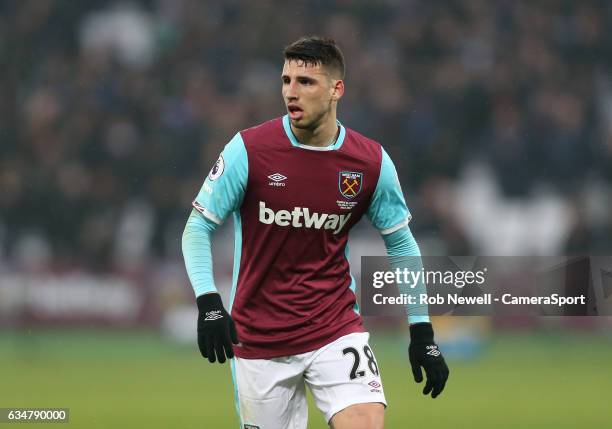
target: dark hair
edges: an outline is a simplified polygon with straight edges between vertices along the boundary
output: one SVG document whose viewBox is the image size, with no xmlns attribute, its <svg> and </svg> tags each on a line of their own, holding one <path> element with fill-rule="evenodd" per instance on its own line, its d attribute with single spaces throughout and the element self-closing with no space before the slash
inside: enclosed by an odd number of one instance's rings
<svg viewBox="0 0 612 429">
<path fill-rule="evenodd" d="M 284 58 L 287 60 L 301 60 L 310 65 L 320 65 L 327 68 L 343 79 L 345 75 L 345 66 L 344 57 L 341 51 L 332 38 L 324 38 L 316 36 L 309 37 L 304 37 L 292 43 L 284 49 Z"/>
</svg>

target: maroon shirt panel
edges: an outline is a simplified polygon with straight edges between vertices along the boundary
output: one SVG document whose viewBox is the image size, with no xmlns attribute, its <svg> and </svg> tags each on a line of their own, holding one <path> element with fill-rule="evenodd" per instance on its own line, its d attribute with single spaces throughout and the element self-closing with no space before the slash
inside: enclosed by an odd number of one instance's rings
<svg viewBox="0 0 612 429">
<path fill-rule="evenodd" d="M 316 151 L 293 146 L 283 130 L 282 119 L 278 118 L 241 133 L 247 151 L 249 172 L 246 191 L 240 211 L 242 227 L 242 245 L 239 275 L 232 311 L 242 345 L 235 349 L 237 356 L 245 358 L 267 358 L 292 355 L 314 350 L 348 333 L 363 331 L 361 317 L 353 309 L 357 300 L 349 287 L 351 282 L 349 266 L 345 253 L 349 231 L 366 212 L 378 181 L 383 151 L 379 144 L 347 129 L 345 139 L 340 149 L 331 151 Z M 346 198 L 340 191 L 341 172 L 361 173 L 361 185 L 355 184 L 355 178 L 347 179 L 354 189 L 361 188 L 354 198 Z M 311 218 L 316 212 L 321 220 L 325 214 L 326 222 L 320 222 L 320 228 L 306 227 L 306 209 Z M 286 176 L 283 180 L 275 181 L 267 177 L 276 173 Z M 339 218 L 346 222 L 341 228 Z M 273 219 L 279 220 L 284 226 L 275 223 Z M 283 215 L 277 215 L 282 210 L 288 211 Z M 326 229 L 325 224 L 336 227 Z"/>
</svg>

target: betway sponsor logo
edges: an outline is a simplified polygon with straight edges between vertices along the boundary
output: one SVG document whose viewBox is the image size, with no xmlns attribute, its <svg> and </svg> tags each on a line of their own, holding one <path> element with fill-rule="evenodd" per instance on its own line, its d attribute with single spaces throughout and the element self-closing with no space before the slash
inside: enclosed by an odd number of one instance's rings
<svg viewBox="0 0 612 429">
<path fill-rule="evenodd" d="M 320 229 L 329 229 L 333 230 L 333 234 L 339 233 L 351 217 L 351 213 L 338 215 L 334 214 L 320 213 L 310 213 L 309 209 L 305 207 L 294 207 L 293 211 L 285 210 L 278 210 L 277 212 L 265 206 L 265 202 L 260 201 L 259 206 L 259 221 L 265 224 L 270 224 L 274 223 L 279 226 L 292 226 L 297 228 L 302 227 Z"/>
</svg>

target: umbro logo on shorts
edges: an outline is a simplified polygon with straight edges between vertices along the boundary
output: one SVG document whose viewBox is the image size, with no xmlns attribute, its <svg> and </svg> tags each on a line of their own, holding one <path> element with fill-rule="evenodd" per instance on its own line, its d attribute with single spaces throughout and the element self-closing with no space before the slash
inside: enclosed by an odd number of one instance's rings
<svg viewBox="0 0 612 429">
<path fill-rule="evenodd" d="M 376 389 L 382 386 L 381 385 L 381 384 L 374 380 L 370 382 L 367 384 Z"/>
<path fill-rule="evenodd" d="M 248 424 L 244 424 L 244 429 L 260 429 L 260 427 L 258 426 Z"/>
</svg>

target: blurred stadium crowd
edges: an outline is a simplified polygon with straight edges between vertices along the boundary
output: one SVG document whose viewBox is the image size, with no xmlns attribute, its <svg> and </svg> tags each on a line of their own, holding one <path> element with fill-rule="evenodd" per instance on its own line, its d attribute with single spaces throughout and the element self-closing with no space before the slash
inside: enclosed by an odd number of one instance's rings
<svg viewBox="0 0 612 429">
<path fill-rule="evenodd" d="M 320 34 L 336 38 L 347 59 L 346 95 L 339 104 L 339 118 L 344 124 L 381 142 L 394 160 L 413 216 L 412 229 L 426 254 L 561 254 L 609 252 L 612 248 L 612 32 L 612 3 L 605 1 L 356 1 L 315 2 L 158 0 L 123 3 L 104 1 L 25 0 L 0 3 L 0 261 L 20 269 L 85 267 L 91 270 L 105 270 L 168 258 L 180 259 L 180 236 L 193 199 L 221 148 L 237 131 L 285 113 L 279 90 L 283 46 L 303 35 Z"/>
</svg>

